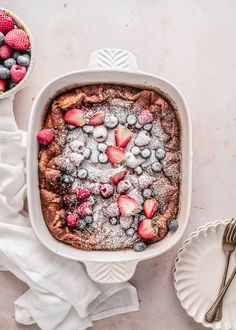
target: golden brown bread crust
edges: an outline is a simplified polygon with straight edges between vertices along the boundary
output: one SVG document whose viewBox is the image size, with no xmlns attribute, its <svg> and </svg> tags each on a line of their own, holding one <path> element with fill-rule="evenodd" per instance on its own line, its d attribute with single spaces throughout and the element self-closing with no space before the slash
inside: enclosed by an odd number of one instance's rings
<svg viewBox="0 0 236 330">
<path fill-rule="evenodd" d="M 153 185 L 156 192 L 156 196 L 161 206 L 159 212 L 159 228 L 157 237 L 147 242 L 148 244 L 162 239 L 168 232 L 168 219 L 177 217 L 179 206 L 180 172 L 181 155 L 180 144 L 180 129 L 178 120 L 172 104 L 157 93 L 151 90 L 140 90 L 131 87 L 114 85 L 100 84 L 80 87 L 64 93 L 60 95 L 53 101 L 46 114 L 43 127 L 52 129 L 55 136 L 54 140 L 47 146 L 41 146 L 39 154 L 39 186 L 41 197 L 42 208 L 45 221 L 50 231 L 55 238 L 74 247 L 87 250 L 106 249 L 112 249 L 109 247 L 99 247 L 96 237 L 96 232 L 86 230 L 82 232 L 75 229 L 68 228 L 65 224 L 66 210 L 72 208 L 76 203 L 76 197 L 71 188 L 61 183 L 61 175 L 65 170 L 65 165 L 61 157 L 61 155 L 65 147 L 68 130 L 63 119 L 65 112 L 72 108 L 90 104 L 97 104 L 106 102 L 113 98 L 119 98 L 133 102 L 133 110 L 149 109 L 160 122 L 165 140 L 166 156 L 163 162 L 163 172 L 156 174 L 157 178 Z M 104 242 L 107 240 L 104 235 Z"/>
</svg>

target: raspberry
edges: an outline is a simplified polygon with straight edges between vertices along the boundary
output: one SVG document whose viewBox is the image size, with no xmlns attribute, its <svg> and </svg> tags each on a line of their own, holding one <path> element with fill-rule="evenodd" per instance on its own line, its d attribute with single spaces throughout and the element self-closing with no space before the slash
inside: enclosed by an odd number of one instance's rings
<svg viewBox="0 0 236 330">
<path fill-rule="evenodd" d="M 11 49 L 8 45 L 3 45 L 1 46 L 0 47 L 0 58 L 4 60 L 5 60 L 11 57 L 13 53 L 12 47 Z"/>
<path fill-rule="evenodd" d="M 37 138 L 38 142 L 43 145 L 48 145 L 53 140 L 54 136 L 53 132 L 51 131 L 53 130 L 48 129 L 44 129 L 39 132 L 38 131 Z"/>
<path fill-rule="evenodd" d="M 132 186 L 131 182 L 128 180 L 122 180 L 124 181 L 120 181 L 117 186 L 117 191 L 119 194 L 122 193 L 126 193 Z"/>
<path fill-rule="evenodd" d="M 116 202 L 112 202 L 114 203 L 111 203 L 108 207 L 104 208 L 104 213 L 110 218 L 116 217 L 120 215 L 120 213 L 118 205 Z"/>
<path fill-rule="evenodd" d="M 91 193 L 95 195 L 99 195 L 100 193 L 100 183 L 98 182 L 93 182 L 95 183 L 91 183 L 87 184 L 87 188 L 89 189 Z"/>
<path fill-rule="evenodd" d="M 104 198 L 108 198 L 112 196 L 113 196 L 114 192 L 114 189 L 112 185 L 110 184 L 102 184 L 100 187 L 100 193 Z"/>
<path fill-rule="evenodd" d="M 68 226 L 73 228 L 77 226 L 76 225 L 78 218 L 79 218 L 77 214 L 69 214 L 66 219 L 67 224 Z"/>
<path fill-rule="evenodd" d="M 139 187 L 141 189 L 149 188 L 147 187 L 151 186 L 154 180 L 153 181 L 153 177 L 152 177 L 147 174 L 143 174 L 139 177 L 138 181 Z"/>
<path fill-rule="evenodd" d="M 20 29 L 14 29 L 12 30 L 6 34 L 5 39 L 5 43 L 11 47 L 12 48 L 18 50 L 26 50 L 29 48 L 30 44 L 30 42 L 27 34 L 24 30 Z"/>
<path fill-rule="evenodd" d="M 76 193 L 77 199 L 81 200 L 85 200 L 89 198 L 90 194 L 90 193 L 89 189 L 83 186 L 78 186 L 76 190 Z"/>
<path fill-rule="evenodd" d="M 153 117 L 152 113 L 148 110 L 144 110 L 139 114 L 138 118 L 138 122 L 143 125 L 149 123 L 153 121 Z"/>
<path fill-rule="evenodd" d="M 81 204 L 78 208 L 78 213 L 79 217 L 83 218 L 81 217 L 91 216 L 93 212 L 92 208 L 92 204 L 89 202 L 85 202 Z"/>
<path fill-rule="evenodd" d="M 12 65 L 11 69 L 10 70 L 11 78 L 13 82 L 18 83 L 25 77 L 26 73 L 26 68 L 22 66 L 18 65 Z"/>
</svg>

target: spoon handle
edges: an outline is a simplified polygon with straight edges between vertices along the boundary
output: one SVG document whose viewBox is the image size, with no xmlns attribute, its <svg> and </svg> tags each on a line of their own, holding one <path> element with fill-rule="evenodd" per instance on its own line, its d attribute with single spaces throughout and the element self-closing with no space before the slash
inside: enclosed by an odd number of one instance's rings
<svg viewBox="0 0 236 330">
<path fill-rule="evenodd" d="M 212 305 L 208 311 L 205 316 L 206 321 L 210 322 L 211 323 L 215 316 L 218 305 L 222 300 L 230 285 L 236 273 L 236 267 L 235 267 L 229 279 L 226 284 L 221 291 L 215 301 Z"/>
</svg>

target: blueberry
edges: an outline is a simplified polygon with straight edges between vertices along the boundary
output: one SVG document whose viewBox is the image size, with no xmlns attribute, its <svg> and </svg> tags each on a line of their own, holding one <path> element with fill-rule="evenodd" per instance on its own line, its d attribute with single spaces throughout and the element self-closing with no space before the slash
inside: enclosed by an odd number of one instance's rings
<svg viewBox="0 0 236 330">
<path fill-rule="evenodd" d="M 135 234 L 135 229 L 131 227 L 125 230 L 125 234 L 128 236 L 132 236 L 131 237 Z"/>
<path fill-rule="evenodd" d="M 30 59 L 30 55 L 25 53 L 26 54 L 23 54 L 21 55 L 27 58 Z"/>
<path fill-rule="evenodd" d="M 140 129 L 144 126 L 138 122 L 137 122 L 135 126 L 136 129 Z"/>
<path fill-rule="evenodd" d="M 155 172 L 156 173 L 161 171 L 162 169 L 162 164 L 159 162 L 156 162 L 152 163 L 151 167 L 153 172 Z"/>
<path fill-rule="evenodd" d="M 146 245 L 144 242 L 140 241 L 139 242 L 135 242 L 133 245 L 133 250 L 136 252 L 141 252 L 145 250 L 147 246 Z"/>
<path fill-rule="evenodd" d="M 109 219 L 110 224 L 113 225 L 117 225 L 118 223 L 118 219 L 115 217 L 113 217 Z"/>
<path fill-rule="evenodd" d="M 83 153 L 83 154 L 85 158 L 85 159 L 89 159 L 91 156 L 92 151 L 91 150 L 90 148 L 86 147 Z"/>
<path fill-rule="evenodd" d="M 160 147 L 156 149 L 155 154 L 157 159 L 160 160 L 164 159 L 166 154 L 165 150 L 161 147 Z"/>
<path fill-rule="evenodd" d="M 65 174 L 64 173 L 61 177 L 61 181 L 64 183 L 68 184 L 72 184 L 74 182 L 74 178 L 72 176 Z"/>
<path fill-rule="evenodd" d="M 68 130 L 72 130 L 76 128 L 76 126 L 68 124 L 66 124 L 66 126 Z"/>
<path fill-rule="evenodd" d="M 141 151 L 139 147 L 137 146 L 133 146 L 130 151 L 136 156 L 140 154 Z"/>
<path fill-rule="evenodd" d="M 85 220 L 87 224 L 92 224 L 93 222 L 94 221 L 92 216 L 89 216 L 85 217 Z"/>
<path fill-rule="evenodd" d="M 135 125 L 137 121 L 137 118 L 135 114 L 131 114 L 127 116 L 127 123 L 130 125 Z"/>
<path fill-rule="evenodd" d="M 22 66 L 27 67 L 29 66 L 30 62 L 30 58 L 27 56 L 21 55 L 17 57 L 17 63 Z"/>
<path fill-rule="evenodd" d="M 126 122 L 126 117 L 127 119 L 126 112 L 124 111 L 120 111 L 119 114 L 119 121 L 121 124 L 125 124 Z"/>
<path fill-rule="evenodd" d="M 10 69 L 12 65 L 16 64 L 16 60 L 12 58 L 9 58 L 4 61 L 4 66 L 9 69 Z"/>
<path fill-rule="evenodd" d="M 79 169 L 77 172 L 78 178 L 82 179 L 86 179 L 88 176 L 88 171 L 85 169 Z"/>
<path fill-rule="evenodd" d="M 138 222 L 134 221 L 131 226 L 133 229 L 134 227 L 135 232 L 136 230 L 137 232 Z"/>
<path fill-rule="evenodd" d="M 134 217 L 134 222 L 137 223 L 141 222 L 143 220 L 147 218 L 142 214 L 139 214 Z"/>
<path fill-rule="evenodd" d="M 148 188 L 147 188 L 143 190 L 143 197 L 148 199 L 149 198 L 152 196 L 152 190 Z"/>
<path fill-rule="evenodd" d="M 141 166 L 139 166 L 135 168 L 134 171 L 135 174 L 140 175 L 142 174 L 143 170 Z"/>
<path fill-rule="evenodd" d="M 176 219 L 170 219 L 168 225 L 169 230 L 172 231 L 176 231 L 178 228 L 178 223 Z"/>
<path fill-rule="evenodd" d="M 13 57 L 16 61 L 18 57 L 19 56 L 21 55 L 20 52 L 16 51 L 13 53 Z"/>
<path fill-rule="evenodd" d="M 75 172 L 76 168 L 75 167 L 72 163 L 69 158 L 67 158 L 61 162 L 60 167 L 66 174 L 73 174 L 71 173 Z"/>
<path fill-rule="evenodd" d="M 141 152 L 141 156 L 146 159 L 147 157 L 148 159 L 151 155 L 151 150 L 148 148 L 144 148 Z"/>
<path fill-rule="evenodd" d="M 10 76 L 10 71 L 9 69 L 2 66 L 0 68 L 0 79 L 8 79 Z"/>
<path fill-rule="evenodd" d="M 105 122 L 105 126 L 107 126 L 109 128 L 114 128 L 118 125 L 119 121 L 117 117 L 113 114 L 107 114 L 104 121 Z"/>
<path fill-rule="evenodd" d="M 150 123 L 146 124 L 143 126 L 144 131 L 145 130 L 150 131 L 152 129 L 153 125 Z"/>
<path fill-rule="evenodd" d="M 85 229 L 87 224 L 85 219 L 79 219 L 76 224 L 76 228 L 79 230 L 84 230 Z"/>
<path fill-rule="evenodd" d="M 12 81 L 8 81 L 7 84 L 7 88 L 10 89 L 14 88 L 14 87 L 18 84 Z"/>
<path fill-rule="evenodd" d="M 103 164 L 104 164 L 108 162 L 108 158 L 106 154 L 104 153 L 100 153 L 98 156 L 98 161 Z"/>
<path fill-rule="evenodd" d="M 3 45 L 4 41 L 4 35 L 1 31 L 0 33 L 0 46 Z"/>
<path fill-rule="evenodd" d="M 88 134 L 92 134 L 94 129 L 94 126 L 90 125 L 84 125 L 82 128 L 83 131 Z"/>
<path fill-rule="evenodd" d="M 107 147 L 107 144 L 103 143 L 98 143 L 97 148 L 100 152 L 105 152 Z"/>
</svg>

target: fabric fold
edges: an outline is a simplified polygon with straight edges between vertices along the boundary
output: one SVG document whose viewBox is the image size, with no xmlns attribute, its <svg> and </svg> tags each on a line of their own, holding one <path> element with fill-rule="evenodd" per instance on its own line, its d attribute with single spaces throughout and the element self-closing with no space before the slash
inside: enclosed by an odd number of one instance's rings
<svg viewBox="0 0 236 330">
<path fill-rule="evenodd" d="M 31 227 L 28 215 L 23 209 L 26 193 L 25 163 L 26 133 L 19 130 L 10 132 L 1 130 L 0 135 L 0 255 L 0 270 L 8 270 L 28 285 L 29 289 L 15 301 L 15 317 L 17 322 L 27 325 L 37 323 L 42 330 L 84 330 L 92 325 L 92 321 L 114 315 L 139 310 L 139 304 L 136 290 L 130 283 L 111 284 L 107 285 L 95 283 L 89 278 L 82 265 L 75 261 L 69 260 L 54 254 L 42 245 L 35 235 Z"/>
</svg>

